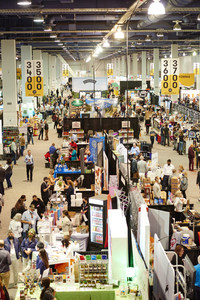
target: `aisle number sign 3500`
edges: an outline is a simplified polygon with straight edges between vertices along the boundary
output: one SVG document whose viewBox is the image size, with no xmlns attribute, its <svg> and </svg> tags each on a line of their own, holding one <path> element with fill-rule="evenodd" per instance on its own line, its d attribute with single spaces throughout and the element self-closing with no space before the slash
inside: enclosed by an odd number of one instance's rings
<svg viewBox="0 0 200 300">
<path fill-rule="evenodd" d="M 179 59 L 174 58 L 170 58 L 168 59 L 162 59 L 161 62 L 162 66 L 161 69 L 161 94 L 164 95 L 178 95 L 179 93 Z"/>
<path fill-rule="evenodd" d="M 27 97 L 30 96 L 43 96 L 43 64 L 42 60 L 26 60 L 25 63 L 25 93 Z"/>
</svg>

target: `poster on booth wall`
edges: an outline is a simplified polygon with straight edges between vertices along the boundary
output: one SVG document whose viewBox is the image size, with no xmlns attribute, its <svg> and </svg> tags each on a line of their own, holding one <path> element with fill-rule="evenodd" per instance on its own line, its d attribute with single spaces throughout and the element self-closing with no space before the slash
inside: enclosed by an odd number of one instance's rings
<svg viewBox="0 0 200 300">
<path fill-rule="evenodd" d="M 89 141 L 89 145 L 90 151 L 93 157 L 95 165 L 96 163 L 97 165 L 97 158 L 98 154 L 97 149 L 97 143 L 103 141 L 103 149 L 105 152 L 105 137 L 100 137 L 98 138 L 90 138 Z"/>
<path fill-rule="evenodd" d="M 95 195 L 100 195 L 102 191 L 102 171 L 101 167 L 97 166 L 95 166 Z"/>
<path fill-rule="evenodd" d="M 179 59 L 177 58 L 170 58 L 166 59 L 162 59 L 161 62 L 161 94 L 164 95 L 179 95 Z"/>
<path fill-rule="evenodd" d="M 106 190 L 107 192 L 108 188 L 108 180 L 109 168 L 108 159 L 106 154 L 104 150 L 103 155 L 103 159 L 104 175 L 104 190 Z"/>
<path fill-rule="evenodd" d="M 25 60 L 25 93 L 26 97 L 39 96 L 43 96 L 43 61 L 41 60 Z"/>
</svg>

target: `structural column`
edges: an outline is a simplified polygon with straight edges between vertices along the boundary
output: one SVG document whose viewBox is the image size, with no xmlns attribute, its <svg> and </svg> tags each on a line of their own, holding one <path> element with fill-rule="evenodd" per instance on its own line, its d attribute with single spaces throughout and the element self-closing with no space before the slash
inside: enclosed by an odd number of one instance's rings
<svg viewBox="0 0 200 300">
<path fill-rule="evenodd" d="M 42 53 L 43 65 L 43 77 L 44 91 L 44 95 L 46 96 L 48 95 L 49 81 L 49 73 L 48 75 L 49 71 L 48 73 L 49 69 L 49 57 L 48 53 Z"/>
<path fill-rule="evenodd" d="M 21 57 L 22 73 L 22 99 L 23 103 L 31 103 L 32 101 L 32 97 L 26 97 L 25 94 L 25 83 L 26 79 L 25 74 L 25 61 L 28 60 L 32 60 L 32 46 L 21 46 Z"/>
<path fill-rule="evenodd" d="M 146 88 L 146 51 L 142 51 L 142 89 L 145 90 Z"/>
<path fill-rule="evenodd" d="M 18 108 L 17 99 L 17 89 L 16 66 L 16 44 L 15 40 L 3 40 L 1 42 L 2 62 L 2 66 L 3 88 L 3 119 L 4 127 L 10 127 L 8 126 L 17 127 L 17 112 Z"/>
<path fill-rule="evenodd" d="M 178 58 L 178 45 L 176 44 L 172 44 L 171 47 L 171 57 L 174 58 Z M 177 100 L 179 96 L 177 95 L 171 95 L 171 98 L 172 102 L 176 101 Z"/>
<path fill-rule="evenodd" d="M 158 48 L 154 48 L 153 56 L 154 70 L 154 91 L 155 95 L 159 95 L 159 90 L 160 92 L 159 85 L 159 50 Z"/>
<path fill-rule="evenodd" d="M 200 90 L 200 74 L 197 74 L 196 77 L 196 89 L 199 90 Z M 200 63 L 200 55 L 196 56 L 194 56 L 194 62 L 196 62 Z M 200 104 L 199 102 L 199 106 L 200 108 Z"/>
<path fill-rule="evenodd" d="M 134 53 L 132 56 L 132 71 L 133 79 L 135 80 L 137 79 L 138 69 L 138 59 L 137 61 L 138 57 L 137 53 Z"/>
<path fill-rule="evenodd" d="M 57 85 L 56 83 L 56 89 L 57 87 L 60 93 L 61 82 L 61 78 L 62 66 L 59 58 L 57 56 L 56 59 L 56 81 Z"/>
<path fill-rule="evenodd" d="M 50 93 L 52 89 L 55 93 L 56 87 L 56 56 L 53 56 L 49 55 L 49 85 Z"/>
</svg>

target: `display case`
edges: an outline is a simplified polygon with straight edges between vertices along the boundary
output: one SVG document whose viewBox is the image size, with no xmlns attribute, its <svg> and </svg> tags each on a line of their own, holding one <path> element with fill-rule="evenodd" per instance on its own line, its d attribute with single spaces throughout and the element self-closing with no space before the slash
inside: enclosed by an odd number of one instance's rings
<svg viewBox="0 0 200 300">
<path fill-rule="evenodd" d="M 133 143 L 134 139 L 134 130 L 129 128 L 124 128 L 120 130 L 119 131 L 119 138 L 123 138 L 123 142 L 126 143 Z"/>
<path fill-rule="evenodd" d="M 69 131 L 63 132 L 63 135 L 61 136 L 65 137 L 72 138 L 73 135 L 76 135 L 78 139 L 79 139 L 83 140 L 84 138 L 84 130 L 82 129 L 74 129 Z"/>
<path fill-rule="evenodd" d="M 15 139 L 17 147 L 19 144 L 19 132 L 18 127 L 4 127 L 3 130 L 3 145 L 4 155 L 10 154 L 10 146 L 13 140 Z"/>
<path fill-rule="evenodd" d="M 106 234 L 107 214 L 107 195 L 96 195 L 96 196 L 89 198 L 89 215 L 90 227 L 89 225 L 90 231 L 90 244 L 95 246 L 99 248 L 103 248 L 104 246 L 105 238 Z"/>
<path fill-rule="evenodd" d="M 107 255 L 105 254 L 88 254 L 86 255 L 82 255 L 80 256 L 79 267 L 79 274 L 80 274 L 79 278 L 80 288 L 85 287 L 96 287 L 104 285 L 108 283 L 108 262 Z"/>
</svg>

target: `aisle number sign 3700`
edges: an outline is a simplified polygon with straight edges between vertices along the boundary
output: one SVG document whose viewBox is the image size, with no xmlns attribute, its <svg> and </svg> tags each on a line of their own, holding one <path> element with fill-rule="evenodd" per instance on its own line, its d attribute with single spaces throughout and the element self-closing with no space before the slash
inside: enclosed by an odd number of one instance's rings
<svg viewBox="0 0 200 300">
<path fill-rule="evenodd" d="M 168 59 L 162 59 L 161 62 L 162 66 L 161 69 L 161 94 L 164 95 L 178 95 L 179 93 L 179 59 L 174 58 L 170 58 Z"/>
<path fill-rule="evenodd" d="M 25 93 L 27 97 L 30 96 L 43 96 L 43 64 L 42 60 L 26 60 L 25 63 Z"/>
</svg>

